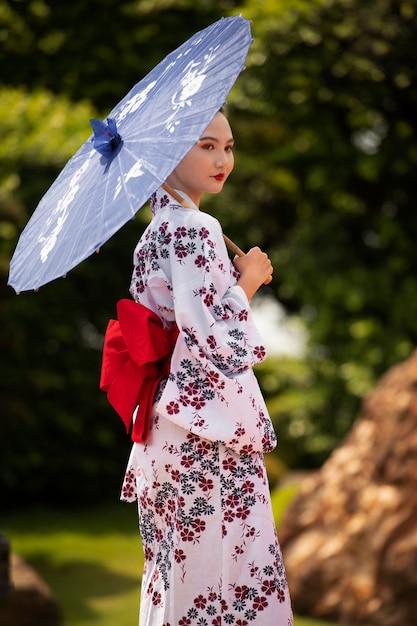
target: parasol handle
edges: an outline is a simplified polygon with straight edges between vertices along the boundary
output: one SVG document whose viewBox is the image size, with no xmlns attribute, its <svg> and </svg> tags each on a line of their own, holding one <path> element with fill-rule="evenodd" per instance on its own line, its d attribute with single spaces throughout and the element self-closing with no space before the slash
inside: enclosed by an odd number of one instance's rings
<svg viewBox="0 0 417 626">
<path fill-rule="evenodd" d="M 185 208 L 192 208 L 182 196 L 175 191 L 171 186 L 165 183 L 160 186 L 166 191 Z M 233 242 L 230 238 L 223 234 L 224 241 L 229 249 L 235 254 L 240 257 L 244 256 L 245 252 Z M 272 280 L 272 276 L 269 276 L 264 282 L 265 285 L 269 284 Z"/>
<path fill-rule="evenodd" d="M 244 256 L 245 255 L 244 251 L 240 248 L 228 237 L 224 234 L 223 233 L 223 237 L 226 244 L 229 249 L 235 254 L 240 257 Z M 271 274 L 264 282 L 265 285 L 269 284 L 272 280 L 272 276 Z"/>
<path fill-rule="evenodd" d="M 226 244 L 229 249 L 236 255 L 240 257 L 244 256 L 245 254 L 243 250 L 238 246 L 228 237 L 223 233 L 223 237 Z"/>
</svg>

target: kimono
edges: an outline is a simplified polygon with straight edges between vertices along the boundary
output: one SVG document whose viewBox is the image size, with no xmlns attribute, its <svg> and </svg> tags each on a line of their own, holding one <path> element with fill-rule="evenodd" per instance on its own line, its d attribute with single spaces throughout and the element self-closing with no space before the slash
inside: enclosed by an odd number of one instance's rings
<svg viewBox="0 0 417 626">
<path fill-rule="evenodd" d="M 122 488 L 121 500 L 138 502 L 139 526 L 145 557 L 140 606 L 140 626 L 292 626 L 293 619 L 286 577 L 272 513 L 268 483 L 263 455 L 276 447 L 275 433 L 252 367 L 267 355 L 253 318 L 246 295 L 236 283 L 239 276 L 230 260 L 218 220 L 196 208 L 185 208 L 160 188 L 151 198 L 153 218 L 134 251 L 134 268 L 130 290 L 132 297 L 158 315 L 167 330 L 176 322 L 179 333 L 173 352 L 168 376 L 160 383 L 153 407 L 153 422 L 147 441 L 133 444 Z"/>
</svg>

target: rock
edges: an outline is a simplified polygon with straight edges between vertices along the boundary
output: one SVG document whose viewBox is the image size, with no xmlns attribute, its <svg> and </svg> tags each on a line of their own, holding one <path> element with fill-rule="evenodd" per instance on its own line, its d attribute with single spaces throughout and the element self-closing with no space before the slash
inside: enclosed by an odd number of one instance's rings
<svg viewBox="0 0 417 626">
<path fill-rule="evenodd" d="M 0 626 L 59 626 L 62 622 L 58 606 L 48 586 L 30 566 L 19 555 L 11 554 L 11 580 L 12 586 L 11 590 L 0 597 Z"/>
<path fill-rule="evenodd" d="M 295 611 L 352 625 L 383 626 L 416 626 L 417 620 L 417 350 L 409 359 L 389 370 L 363 404 L 361 412 L 350 433 L 319 471 L 302 482 L 301 490 L 286 512 L 279 534 Z"/>
<path fill-rule="evenodd" d="M 0 597 L 4 596 L 9 592 L 11 588 L 10 575 L 10 544 L 7 538 L 4 534 L 0 533 Z"/>
</svg>

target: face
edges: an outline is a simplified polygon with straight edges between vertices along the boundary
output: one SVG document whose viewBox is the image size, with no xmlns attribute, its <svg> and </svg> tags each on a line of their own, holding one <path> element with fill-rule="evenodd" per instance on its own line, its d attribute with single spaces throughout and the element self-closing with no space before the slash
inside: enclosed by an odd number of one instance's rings
<svg viewBox="0 0 417 626">
<path fill-rule="evenodd" d="M 233 147 L 234 141 L 230 126 L 224 114 L 218 112 L 214 118 L 197 142 L 178 165 L 168 178 L 167 183 L 175 189 L 184 191 L 198 207 L 202 193 L 218 193 L 222 190 L 224 183 L 234 167 Z"/>
</svg>

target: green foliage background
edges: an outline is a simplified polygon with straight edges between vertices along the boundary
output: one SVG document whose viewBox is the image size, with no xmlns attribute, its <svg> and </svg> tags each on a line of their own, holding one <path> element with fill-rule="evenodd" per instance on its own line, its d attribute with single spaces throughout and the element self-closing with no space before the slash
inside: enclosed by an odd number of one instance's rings
<svg viewBox="0 0 417 626">
<path fill-rule="evenodd" d="M 222 196 L 207 199 L 205 208 L 218 216 L 228 234 L 244 248 L 259 244 L 269 251 L 277 271 L 269 288 L 291 314 L 301 316 L 311 340 L 304 359 L 270 359 L 257 371 L 282 443 L 277 452 L 290 466 L 317 467 L 344 436 L 355 418 L 361 400 L 387 368 L 410 355 L 417 341 L 417 232 L 416 207 L 417 3 L 413 0 L 249 0 L 243 3 L 181 0 L 74 0 L 69 4 L 48 0 L 0 0 L 0 408 L 0 484 L 4 505 L 59 498 L 65 500 L 116 498 L 129 444 L 120 422 L 98 389 L 102 336 L 117 300 L 128 295 L 132 250 L 150 215 L 146 208 L 95 256 L 70 273 L 69 278 L 18 298 L 7 285 L 8 264 L 18 237 L 39 200 L 67 160 L 90 134 L 89 118 L 102 116 L 167 53 L 195 32 L 224 15 L 240 13 L 252 21 L 253 41 L 246 67 L 229 97 L 229 114 L 237 141 L 235 170 Z"/>
</svg>

